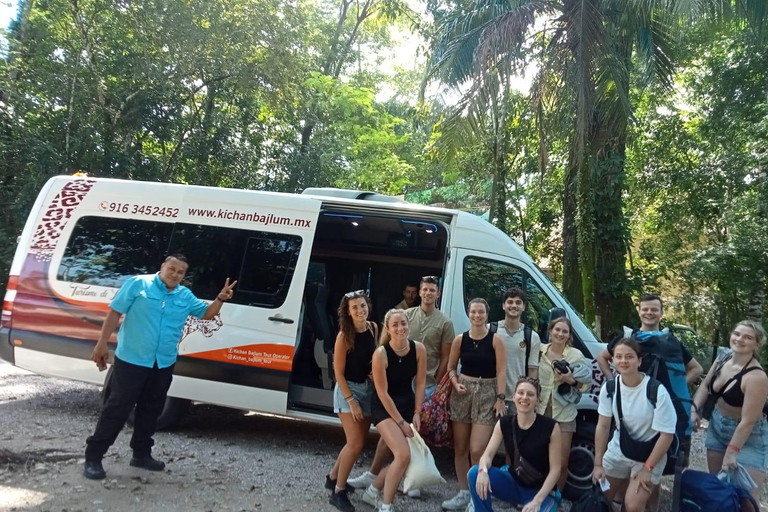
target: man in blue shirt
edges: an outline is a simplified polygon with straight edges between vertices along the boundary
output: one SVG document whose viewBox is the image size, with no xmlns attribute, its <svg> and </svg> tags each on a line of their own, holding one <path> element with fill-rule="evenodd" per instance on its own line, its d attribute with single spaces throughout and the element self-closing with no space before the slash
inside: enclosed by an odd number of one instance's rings
<svg viewBox="0 0 768 512">
<path fill-rule="evenodd" d="M 211 320 L 218 314 L 223 303 L 231 298 L 236 281 L 230 284 L 229 277 L 213 303 L 207 304 L 200 300 L 185 286 L 180 285 L 188 269 L 188 261 L 179 253 L 167 257 L 157 274 L 131 277 L 120 289 L 112 301 L 100 335 L 91 357 L 101 371 L 106 369 L 108 353 L 107 341 L 117 326 L 121 316 L 125 317 L 118 333 L 118 341 L 110 384 L 110 394 L 103 407 L 94 434 L 86 439 L 85 466 L 84 475 L 90 479 L 104 479 L 106 475 L 102 465 L 102 458 L 123 427 L 131 411 L 135 408 L 134 432 L 130 444 L 134 454 L 129 465 L 155 471 L 162 471 L 166 464 L 151 457 L 151 451 L 157 419 L 162 411 L 171 382 L 178 351 L 178 343 L 188 316 Z"/>
</svg>

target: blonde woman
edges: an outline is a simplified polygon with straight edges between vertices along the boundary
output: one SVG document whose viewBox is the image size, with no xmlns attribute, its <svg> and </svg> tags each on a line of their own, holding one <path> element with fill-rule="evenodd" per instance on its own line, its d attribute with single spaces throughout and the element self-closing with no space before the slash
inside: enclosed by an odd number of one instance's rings
<svg viewBox="0 0 768 512">
<path fill-rule="evenodd" d="M 375 390 L 372 407 L 372 417 L 377 429 L 394 456 L 394 461 L 379 473 L 363 494 L 363 501 L 375 507 L 381 512 L 394 512 L 393 501 L 399 484 L 410 461 L 410 451 L 407 438 L 414 435 L 410 423 L 417 429 L 420 427 L 420 412 L 423 401 L 426 382 L 426 350 L 422 344 L 409 339 L 409 322 L 404 310 L 392 309 L 385 316 L 380 346 L 375 352 L 373 358 L 373 374 Z"/>
<path fill-rule="evenodd" d="M 576 429 L 577 409 L 573 397 L 580 397 L 580 393 L 564 394 L 560 391 L 566 391 L 573 387 L 583 392 L 591 381 L 591 368 L 584 366 L 584 356 L 581 351 L 571 346 L 572 338 L 571 321 L 566 318 L 556 318 L 550 322 L 548 330 L 549 334 L 549 343 L 541 346 L 541 358 L 539 364 L 539 376 L 542 389 L 541 399 L 537 407 L 537 413 L 553 418 L 559 424 L 561 435 L 561 447 L 562 451 L 561 464 L 562 469 L 557 488 L 562 491 L 568 476 L 568 465 L 572 439 Z M 574 369 L 582 371 L 574 373 Z"/>
<path fill-rule="evenodd" d="M 365 437 L 370 429 L 371 419 L 371 407 L 374 388 L 369 376 L 372 370 L 372 359 L 376 346 L 377 328 L 376 324 L 367 320 L 369 315 L 369 305 L 368 298 L 364 290 L 344 294 L 338 309 L 340 330 L 336 339 L 334 353 L 334 368 L 336 383 L 334 390 L 334 410 L 340 418 L 346 437 L 346 443 L 339 454 L 331 471 L 326 477 L 325 487 L 333 491 L 328 502 L 342 512 L 354 512 L 354 507 L 349 500 L 347 478 L 364 445 Z"/>
<path fill-rule="evenodd" d="M 738 463 L 744 466 L 758 487 L 750 492 L 759 503 L 761 489 L 764 483 L 768 466 L 768 423 L 762 411 L 768 396 L 768 378 L 758 360 L 757 353 L 766 339 L 766 332 L 760 323 L 748 320 L 738 323 L 730 335 L 730 353 L 717 365 L 713 365 L 694 397 L 692 416 L 695 427 L 699 427 L 700 419 L 697 413 L 699 407 L 703 407 L 708 395 L 716 397 L 717 401 L 710 420 L 705 443 L 709 473 L 716 474 L 721 470 L 732 471 Z"/>
</svg>

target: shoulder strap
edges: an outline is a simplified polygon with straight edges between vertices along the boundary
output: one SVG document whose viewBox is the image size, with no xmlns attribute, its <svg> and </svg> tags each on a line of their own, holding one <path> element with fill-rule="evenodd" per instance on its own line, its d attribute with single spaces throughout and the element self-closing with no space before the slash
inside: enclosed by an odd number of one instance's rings
<svg viewBox="0 0 768 512">
<path fill-rule="evenodd" d="M 612 399 L 615 393 L 616 387 L 616 383 L 615 376 L 614 378 L 607 381 L 606 382 L 606 389 L 607 395 L 609 399 Z"/>
<path fill-rule="evenodd" d="M 655 409 L 657 403 L 658 391 L 661 382 L 654 378 L 651 378 L 648 383 L 646 390 L 647 399 Z"/>
<path fill-rule="evenodd" d="M 530 356 L 531 348 L 532 329 L 526 325 L 524 328 L 525 355 L 524 375 L 528 375 L 528 365 Z"/>
<path fill-rule="evenodd" d="M 489 323 L 489 331 L 492 333 L 496 333 L 498 330 L 498 326 L 499 322 L 498 321 L 494 321 Z"/>
<path fill-rule="evenodd" d="M 618 376 L 614 379 L 616 391 L 616 402 L 618 417 L 619 415 L 617 429 L 618 426 L 623 424 L 623 414 L 621 400 L 621 386 L 618 380 Z"/>
<path fill-rule="evenodd" d="M 374 341 L 375 345 L 378 344 L 378 324 L 375 322 L 369 322 L 369 325 L 372 331 L 372 333 L 374 337 Z"/>
</svg>

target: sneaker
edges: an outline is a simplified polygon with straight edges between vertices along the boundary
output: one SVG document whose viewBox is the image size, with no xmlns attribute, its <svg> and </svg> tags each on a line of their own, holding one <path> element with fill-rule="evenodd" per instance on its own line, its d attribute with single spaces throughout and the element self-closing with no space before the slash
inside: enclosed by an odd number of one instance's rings
<svg viewBox="0 0 768 512">
<path fill-rule="evenodd" d="M 421 497 L 421 493 L 420 489 L 411 489 L 406 493 L 404 492 L 403 481 L 404 480 L 401 480 L 398 487 L 397 491 L 405 494 L 409 497 L 413 499 L 418 499 Z"/>
<path fill-rule="evenodd" d="M 92 460 L 90 461 L 85 461 L 84 474 L 85 477 L 92 480 L 100 480 L 106 477 L 105 469 L 104 471 L 101 460 Z"/>
<path fill-rule="evenodd" d="M 129 465 L 133 467 L 142 468 L 151 471 L 162 471 L 165 467 L 165 463 L 161 461 L 156 460 L 150 455 L 145 455 L 147 456 L 137 457 L 135 456 L 130 460 Z"/>
<path fill-rule="evenodd" d="M 326 475 L 326 480 L 324 486 L 326 490 L 335 491 L 336 486 L 337 482 L 337 479 L 331 479 L 329 475 Z M 347 482 L 345 491 L 346 490 L 347 493 L 351 493 L 355 492 L 355 488 L 348 483 Z"/>
<path fill-rule="evenodd" d="M 356 489 L 364 489 L 371 485 L 377 476 L 367 471 L 361 475 L 355 478 L 349 479 L 347 481 L 347 485 L 352 487 Z"/>
<path fill-rule="evenodd" d="M 346 490 L 340 490 L 342 491 L 332 493 L 329 499 L 329 503 L 339 510 L 343 512 L 356 512 L 354 507 L 349 500 Z"/>
<path fill-rule="evenodd" d="M 475 509 L 474 504 L 471 500 L 470 502 L 465 510 L 465 512 L 475 512 Z"/>
<path fill-rule="evenodd" d="M 377 512 L 396 512 L 393 504 L 391 504 L 387 507 L 389 508 L 382 508 L 384 507 L 383 503 L 377 510 Z"/>
<path fill-rule="evenodd" d="M 361 496 L 362 501 L 372 506 L 377 510 L 381 504 L 382 498 L 381 491 L 371 489 L 370 485 Z"/>
<path fill-rule="evenodd" d="M 443 502 L 441 507 L 445 510 L 452 511 L 464 511 L 471 501 L 471 497 L 469 491 L 460 491 L 457 495 L 450 499 Z"/>
</svg>

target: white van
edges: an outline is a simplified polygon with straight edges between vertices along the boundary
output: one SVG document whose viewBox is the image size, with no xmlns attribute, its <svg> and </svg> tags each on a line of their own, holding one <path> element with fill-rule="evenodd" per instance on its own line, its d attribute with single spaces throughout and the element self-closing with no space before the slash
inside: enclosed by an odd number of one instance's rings
<svg viewBox="0 0 768 512">
<path fill-rule="evenodd" d="M 372 320 L 380 321 L 387 310 L 402 300 L 402 289 L 425 275 L 442 276 L 441 309 L 453 319 L 457 333 L 470 328 L 465 306 L 472 297 L 485 297 L 491 305 L 491 320 L 502 320 L 501 293 L 510 286 L 522 287 L 530 297 L 525 322 L 546 338 L 546 324 L 553 311 L 573 321 L 575 345 L 592 359 L 603 347 L 564 298 L 523 251 L 509 237 L 484 220 L 464 212 L 416 205 L 373 193 L 331 189 L 311 189 L 300 195 L 80 177 L 53 177 L 43 187 L 30 214 L 16 250 L 2 312 L 0 357 L 22 368 L 41 374 L 108 386 L 109 373 L 100 373 L 89 358 L 112 296 L 130 275 L 155 273 L 166 254 L 180 252 L 188 257 L 190 266 L 185 283 L 201 300 L 213 300 L 227 277 L 238 280 L 234 295 L 214 321 L 189 320 L 180 339 L 175 376 L 159 426 L 170 426 L 192 400 L 316 421 L 338 421 L 332 412 L 332 350 L 337 328 L 337 307 L 344 292 L 368 289 L 373 303 Z M 571 467 L 577 482 L 591 474 L 591 446 L 596 416 L 596 400 L 585 394 L 579 419 L 583 436 L 576 435 Z"/>
</svg>

